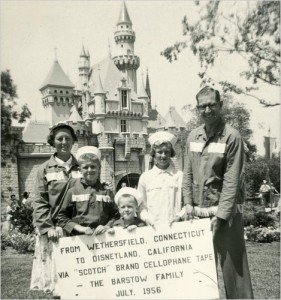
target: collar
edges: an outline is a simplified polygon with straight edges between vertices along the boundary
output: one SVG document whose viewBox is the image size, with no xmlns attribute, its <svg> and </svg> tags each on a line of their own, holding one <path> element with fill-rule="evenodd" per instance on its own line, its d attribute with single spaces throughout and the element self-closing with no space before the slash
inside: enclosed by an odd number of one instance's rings
<svg viewBox="0 0 281 300">
<path fill-rule="evenodd" d="M 72 156 L 70 156 L 70 158 L 66 161 L 64 161 L 60 159 L 56 156 L 55 155 L 55 159 L 58 163 L 60 165 L 64 167 L 68 170 L 71 168 L 72 158 Z"/>
<path fill-rule="evenodd" d="M 49 167 L 61 166 L 61 165 L 57 160 L 58 158 L 56 157 L 56 153 L 55 153 L 50 157 L 49 162 Z M 73 155 L 71 155 L 70 168 L 74 166 L 78 166 L 78 163 L 76 159 Z M 60 158 L 59 160 L 61 161 Z"/>
<path fill-rule="evenodd" d="M 215 136 L 224 136 L 226 132 L 225 124 L 226 126 L 226 124 L 224 120 L 222 118 L 221 120 L 216 127 L 215 134 L 209 137 L 210 138 L 214 137 Z M 196 138 L 200 136 L 202 136 L 206 138 L 207 139 L 206 131 L 205 128 L 205 124 L 202 124 L 198 129 L 196 134 Z"/>
<path fill-rule="evenodd" d="M 94 186 L 89 185 L 84 178 L 83 176 L 80 180 L 80 181 L 84 186 L 93 188 L 97 190 L 98 191 L 102 189 L 101 182 L 100 184 L 99 178 L 97 181 L 94 185 Z"/>
<path fill-rule="evenodd" d="M 152 171 L 156 174 L 154 175 L 158 175 L 162 173 L 168 173 L 172 175 L 173 174 L 175 170 L 172 164 L 172 162 L 167 169 L 163 169 L 165 170 L 158 168 L 155 164 L 152 169 Z"/>
</svg>

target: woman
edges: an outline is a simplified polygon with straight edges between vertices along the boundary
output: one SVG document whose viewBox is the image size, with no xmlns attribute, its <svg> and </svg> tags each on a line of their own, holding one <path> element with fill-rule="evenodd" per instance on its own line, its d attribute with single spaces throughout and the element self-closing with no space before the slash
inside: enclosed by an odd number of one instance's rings
<svg viewBox="0 0 281 300">
<path fill-rule="evenodd" d="M 61 205 L 62 199 L 68 188 L 68 183 L 70 178 L 80 177 L 77 161 L 71 154 L 72 144 L 78 140 L 72 127 L 63 123 L 60 123 L 51 128 L 47 141 L 52 146 L 57 150 L 49 160 L 44 163 L 39 167 L 35 184 L 35 195 L 33 203 L 34 213 L 34 220 L 37 232 L 35 249 L 30 290 L 37 290 L 51 291 L 54 295 L 58 294 L 56 290 L 56 275 L 54 261 L 52 255 L 52 243 L 57 241 L 63 234 L 62 229 L 56 225 L 55 219 Z"/>
<path fill-rule="evenodd" d="M 173 147 L 176 141 L 176 137 L 172 134 L 167 132 L 155 132 L 149 139 L 151 146 L 151 155 L 154 160 L 154 165 L 152 169 L 143 173 L 140 177 L 138 187 L 139 192 L 142 194 L 144 200 L 140 208 L 140 218 L 147 223 L 146 224 L 151 226 L 163 224 L 169 224 L 180 220 L 181 216 L 183 216 L 185 211 L 182 208 L 182 181 L 183 175 L 182 171 L 176 170 L 173 165 L 171 158 L 175 156 L 175 151 Z"/>
</svg>

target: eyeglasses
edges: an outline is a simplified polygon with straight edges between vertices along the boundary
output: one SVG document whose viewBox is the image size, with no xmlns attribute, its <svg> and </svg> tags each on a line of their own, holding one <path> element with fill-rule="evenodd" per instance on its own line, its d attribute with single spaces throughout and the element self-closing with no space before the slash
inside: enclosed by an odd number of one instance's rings
<svg viewBox="0 0 281 300">
<path fill-rule="evenodd" d="M 197 109 L 201 111 L 205 111 L 207 107 L 210 107 L 208 108 L 212 110 L 221 102 L 216 102 L 212 103 L 209 103 L 201 105 L 197 105 Z"/>
</svg>

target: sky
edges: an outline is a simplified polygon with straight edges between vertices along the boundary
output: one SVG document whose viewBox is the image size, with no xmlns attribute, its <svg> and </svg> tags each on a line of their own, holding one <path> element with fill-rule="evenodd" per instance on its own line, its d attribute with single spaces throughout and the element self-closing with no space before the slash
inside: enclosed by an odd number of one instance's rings
<svg viewBox="0 0 281 300">
<path fill-rule="evenodd" d="M 78 71 L 78 62 L 82 44 L 89 50 L 92 66 L 108 56 L 109 46 L 113 57 L 115 48 L 114 34 L 122 2 L 118 1 L 34 1 L 10 1 L 0 0 L 1 12 L 0 34 L 1 49 L 0 60 L 1 70 L 9 69 L 12 77 L 17 87 L 19 105 L 27 103 L 32 113 L 32 120 L 44 120 L 44 112 L 41 95 L 39 88 L 46 77 L 55 58 L 55 47 L 58 61 L 75 86 L 79 82 Z M 197 75 L 200 70 L 198 60 L 187 50 L 182 53 L 177 61 L 170 63 L 160 54 L 167 46 L 171 46 L 174 42 L 184 40 L 181 21 L 186 14 L 191 20 L 196 18 L 196 7 L 193 1 L 146 1 L 142 0 L 136 1 L 127 0 L 126 5 L 136 34 L 135 55 L 140 56 L 140 65 L 137 76 L 139 88 L 144 73 L 144 80 L 148 67 L 153 106 L 157 105 L 157 109 L 164 116 L 171 105 L 175 106 L 178 112 L 182 113 L 181 109 L 186 103 L 195 106 L 195 96 L 200 88 L 200 80 Z M 254 132 L 252 141 L 258 146 L 258 154 L 264 155 L 263 136 L 268 134 L 269 127 L 271 136 L 277 137 L 278 147 L 280 143 L 280 107 L 264 108 L 256 101 L 250 98 L 234 96 L 239 102 L 244 103 L 251 113 L 251 128 Z M 218 67 L 211 72 L 217 80 L 226 79 L 232 80 L 238 83 L 243 80 L 239 75 L 244 65 L 242 61 L 235 57 L 226 56 L 221 59 Z M 274 102 L 279 102 L 280 90 L 262 87 L 257 95 L 269 97 Z M 241 6 L 240 10 L 246 9 L 247 1 L 239 1 Z M 233 1 L 226 1 L 226 5 L 232 6 Z M 184 120 L 188 120 L 188 115 L 183 115 Z"/>
</svg>

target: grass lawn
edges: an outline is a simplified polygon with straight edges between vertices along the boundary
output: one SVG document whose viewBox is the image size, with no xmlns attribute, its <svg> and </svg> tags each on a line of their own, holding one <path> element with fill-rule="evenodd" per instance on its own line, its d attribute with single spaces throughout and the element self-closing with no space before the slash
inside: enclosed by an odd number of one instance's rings
<svg viewBox="0 0 281 300">
<path fill-rule="evenodd" d="M 247 249 L 250 268 L 255 299 L 280 299 L 280 243 L 274 242 L 270 244 L 247 243 Z M 30 292 L 29 288 L 32 264 L 32 256 L 30 255 L 6 254 L 4 250 L 1 259 L 1 299 L 51 299 L 53 295 L 40 292 Z M 219 270 L 220 298 L 225 298 L 221 273 Z"/>
</svg>

